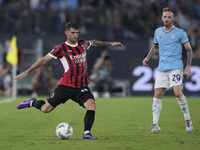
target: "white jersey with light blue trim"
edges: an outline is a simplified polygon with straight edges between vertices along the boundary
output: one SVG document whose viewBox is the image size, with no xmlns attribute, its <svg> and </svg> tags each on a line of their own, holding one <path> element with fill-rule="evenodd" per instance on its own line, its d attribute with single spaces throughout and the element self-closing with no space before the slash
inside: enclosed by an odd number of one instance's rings
<svg viewBox="0 0 200 150">
<path fill-rule="evenodd" d="M 181 29 L 174 27 L 168 32 L 166 32 L 164 31 L 164 27 L 159 27 L 161 28 L 156 29 L 154 36 L 154 44 L 157 44 L 159 49 L 159 57 L 160 55 L 159 62 L 158 71 L 162 72 L 172 70 L 183 70 L 182 53 L 182 44 L 186 43 L 189 40 L 187 35 L 186 32 Z"/>
</svg>

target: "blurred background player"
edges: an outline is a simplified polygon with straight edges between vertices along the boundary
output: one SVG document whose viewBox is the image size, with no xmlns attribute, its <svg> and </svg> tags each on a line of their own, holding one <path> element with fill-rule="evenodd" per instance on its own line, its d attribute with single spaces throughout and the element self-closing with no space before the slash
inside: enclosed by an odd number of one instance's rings
<svg viewBox="0 0 200 150">
<path fill-rule="evenodd" d="M 48 94 L 52 92 L 55 86 L 56 81 L 53 76 L 52 72 L 53 68 L 52 65 L 48 65 L 46 69 L 44 66 L 39 67 L 35 74 L 33 78 L 32 83 L 33 90 L 32 97 L 37 97 L 38 95 L 38 90 L 41 90 L 43 88 L 48 90 L 48 91 L 47 95 Z"/>
<path fill-rule="evenodd" d="M 103 97 L 108 98 L 111 96 L 111 90 L 113 82 L 111 75 L 112 69 L 113 69 L 112 65 L 108 51 L 104 50 L 102 52 L 100 57 L 96 59 L 96 63 L 94 64 L 92 73 L 91 77 L 91 81 L 92 79 L 94 83 L 93 91 L 94 89 L 93 93 L 95 98 L 99 97 L 99 92 L 103 92 Z"/>
<path fill-rule="evenodd" d="M 182 92 L 182 86 L 183 74 L 187 74 L 187 79 L 189 79 L 191 75 L 191 70 L 192 56 L 193 52 L 186 32 L 181 29 L 174 26 L 173 23 L 175 19 L 174 9 L 167 7 L 162 9 L 162 20 L 165 26 L 160 28 L 156 29 L 154 37 L 154 43 L 151 49 L 146 57 L 143 61 L 143 66 L 148 66 L 147 63 L 154 53 L 159 52 L 159 64 L 155 82 L 155 91 L 154 95 L 152 108 L 153 116 L 153 123 L 151 133 L 155 133 L 160 132 L 161 129 L 158 125 L 160 115 L 162 108 L 162 99 L 165 91 L 169 89 L 173 89 L 175 95 L 179 105 L 183 113 L 185 121 L 186 127 L 186 131 L 189 133 L 193 131 L 193 127 L 189 112 L 189 107 L 188 107 L 186 98 Z M 182 44 L 187 52 L 187 64 L 183 73 L 182 50 Z"/>
<path fill-rule="evenodd" d="M 8 96 L 11 95 L 12 91 L 11 84 L 12 83 L 11 80 L 11 75 L 9 74 L 9 70 L 5 68 L 4 68 L 2 64 L 0 64 L 0 95 L 4 96 Z"/>
</svg>

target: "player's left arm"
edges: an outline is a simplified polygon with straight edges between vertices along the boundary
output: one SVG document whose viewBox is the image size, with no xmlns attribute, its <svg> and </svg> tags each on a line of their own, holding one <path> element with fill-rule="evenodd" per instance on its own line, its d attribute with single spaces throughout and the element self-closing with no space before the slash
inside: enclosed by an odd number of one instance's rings
<svg viewBox="0 0 200 150">
<path fill-rule="evenodd" d="M 111 42 L 101 41 L 95 40 L 91 40 L 91 46 L 94 47 L 105 46 L 109 46 L 120 47 L 124 46 L 119 42 Z"/>
<path fill-rule="evenodd" d="M 184 46 L 187 51 L 187 63 L 186 67 L 184 71 L 184 74 L 188 73 L 187 74 L 187 79 L 189 79 L 190 78 L 192 73 L 191 72 L 191 66 L 192 62 L 193 54 L 192 48 L 189 41 L 185 43 Z"/>
</svg>

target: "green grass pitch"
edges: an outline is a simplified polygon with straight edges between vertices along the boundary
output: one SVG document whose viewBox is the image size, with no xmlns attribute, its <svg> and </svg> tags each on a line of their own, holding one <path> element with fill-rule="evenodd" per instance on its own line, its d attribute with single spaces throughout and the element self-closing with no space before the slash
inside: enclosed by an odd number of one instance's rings
<svg viewBox="0 0 200 150">
<path fill-rule="evenodd" d="M 164 150 L 198 150 L 200 146 L 200 98 L 187 98 L 194 129 L 192 133 L 186 133 L 183 115 L 177 103 L 177 100 L 173 97 L 163 97 L 163 107 L 160 119 L 159 125 L 161 128 L 161 132 L 156 134 L 150 134 L 152 119 L 152 114 L 151 110 L 152 106 L 152 97 L 139 97 L 103 99 L 103 98 L 96 99 L 97 106 L 95 122 L 91 132 L 93 135 L 98 137 L 98 140 L 82 140 L 83 128 L 83 119 L 85 115 L 85 110 L 77 104 L 70 100 L 64 104 L 62 104 L 50 113 L 43 113 L 34 108 L 30 108 L 19 110 L 16 107 L 19 102 L 30 97 L 18 97 L 17 100 L 7 103 L 0 103 L 0 150 L 68 150 L 66 149 L 75 150 L 89 150 L 93 149 L 98 150 Z M 62 140 L 58 139 L 55 133 L 56 126 L 62 122 L 66 122 L 72 125 L 74 132 L 72 136 L 69 140 Z M 46 99 L 46 97 L 40 97 L 37 99 Z"/>
</svg>

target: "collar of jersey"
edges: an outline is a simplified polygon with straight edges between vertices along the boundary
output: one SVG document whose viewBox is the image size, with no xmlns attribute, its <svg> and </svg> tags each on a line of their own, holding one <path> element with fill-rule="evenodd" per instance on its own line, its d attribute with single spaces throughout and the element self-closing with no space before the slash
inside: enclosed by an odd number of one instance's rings
<svg viewBox="0 0 200 150">
<path fill-rule="evenodd" d="M 72 47 L 76 47 L 78 44 L 78 42 L 74 45 L 69 44 L 67 41 L 65 43 L 70 46 Z"/>
<path fill-rule="evenodd" d="M 164 28 L 163 29 L 165 33 L 169 33 L 174 27 L 174 25 L 170 30 L 166 32 Z"/>
</svg>

